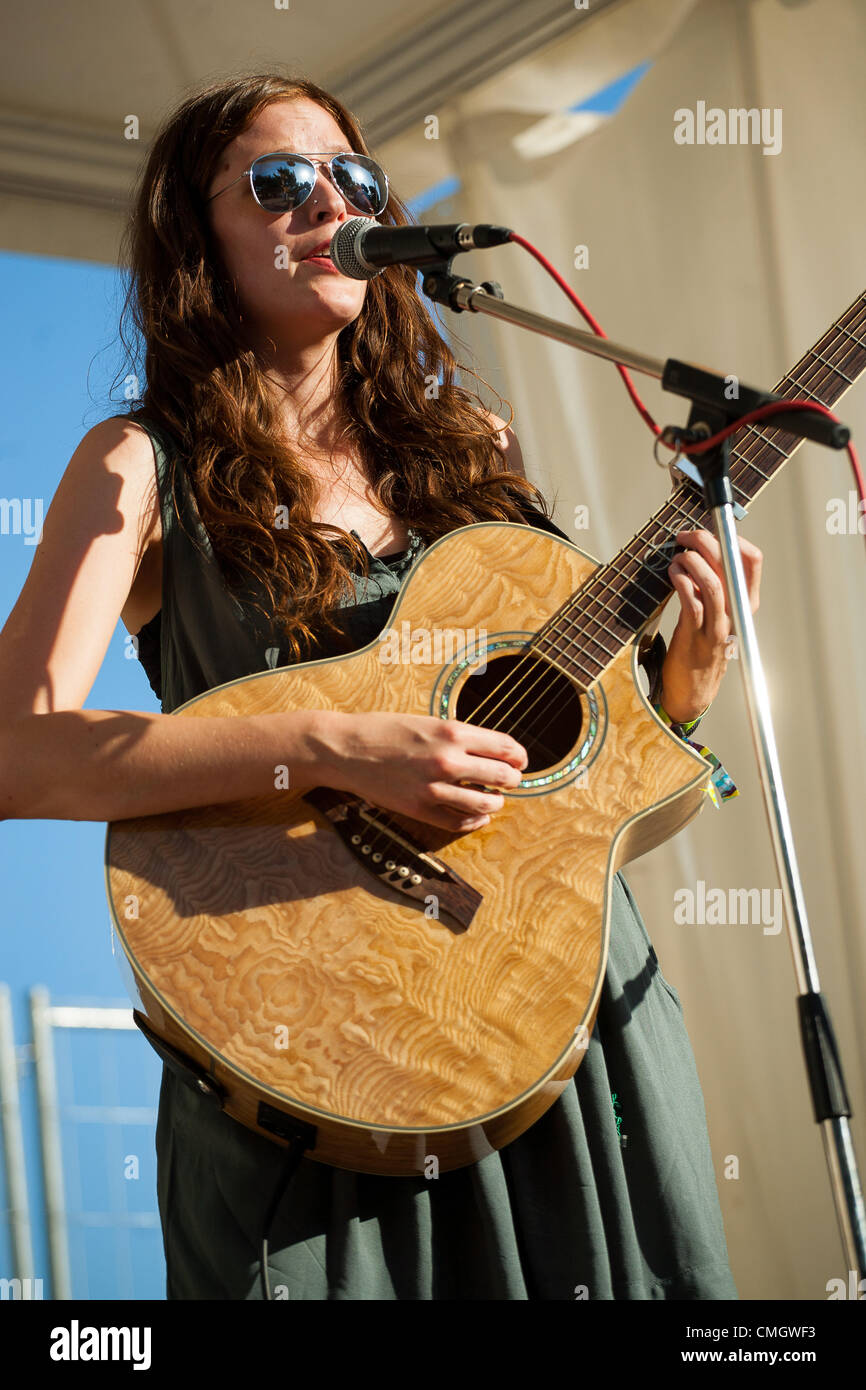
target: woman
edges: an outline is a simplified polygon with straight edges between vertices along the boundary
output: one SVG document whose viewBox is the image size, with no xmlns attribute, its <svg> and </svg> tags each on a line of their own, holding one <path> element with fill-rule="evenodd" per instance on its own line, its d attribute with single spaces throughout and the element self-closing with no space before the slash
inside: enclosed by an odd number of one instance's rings
<svg viewBox="0 0 866 1390">
<path fill-rule="evenodd" d="M 349 280 L 313 257 L 346 219 L 361 213 L 389 223 L 406 221 L 348 110 L 316 85 L 268 74 L 217 82 L 185 101 L 153 142 L 130 226 L 130 306 L 146 346 L 146 392 L 130 414 L 104 421 L 84 437 L 58 487 L 25 588 L 0 637 L 4 815 L 111 820 L 254 796 L 272 787 L 274 766 L 289 764 L 292 786 L 335 786 L 444 829 L 468 831 L 488 822 L 520 779 L 526 752 L 505 733 L 431 717 L 315 711 L 244 719 L 174 720 L 167 713 L 204 690 L 259 669 L 361 647 L 384 628 L 403 574 L 429 541 L 458 526 L 485 519 L 551 527 L 543 500 L 524 478 L 513 433 L 453 382 L 454 361 L 417 296 L 414 271 L 397 267 L 369 282 Z M 598 1019 L 583 1063 L 555 1106 L 507 1149 L 435 1180 L 355 1174 L 303 1159 L 270 1232 L 269 1276 L 275 1296 L 296 1299 L 734 1299 L 701 1095 L 677 994 L 664 982 L 629 888 L 616 876 L 609 964 Z M 211 1108 L 165 1068 L 157 1126 L 158 1190 L 171 1299 L 261 1297 L 258 1262 L 263 1217 L 286 1152 Z M 683 549 L 669 571 L 683 609 L 668 652 L 651 672 L 654 693 L 678 731 L 706 709 L 719 687 L 728 632 L 717 542 L 704 531 L 681 534 Z M 120 614 L 165 711 L 159 714 L 82 710 Z M 753 607 L 757 606 L 760 554 L 743 541 Z"/>
</svg>

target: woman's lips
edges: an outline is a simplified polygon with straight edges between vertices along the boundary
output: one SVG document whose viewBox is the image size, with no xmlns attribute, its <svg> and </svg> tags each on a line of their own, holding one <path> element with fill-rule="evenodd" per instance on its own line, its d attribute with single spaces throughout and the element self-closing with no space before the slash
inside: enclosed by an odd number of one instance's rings
<svg viewBox="0 0 866 1390">
<path fill-rule="evenodd" d="M 333 271 L 335 274 L 339 272 L 331 259 L 326 256 L 323 255 L 319 256 L 306 257 L 303 263 L 310 264 Z"/>
</svg>

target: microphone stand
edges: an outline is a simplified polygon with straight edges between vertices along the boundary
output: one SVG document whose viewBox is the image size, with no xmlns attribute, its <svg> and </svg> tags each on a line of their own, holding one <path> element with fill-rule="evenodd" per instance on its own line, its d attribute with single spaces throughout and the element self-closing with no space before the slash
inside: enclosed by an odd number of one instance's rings
<svg viewBox="0 0 866 1390">
<path fill-rule="evenodd" d="M 692 460 L 677 459 L 677 469 L 702 488 L 721 548 L 724 577 L 734 631 L 738 640 L 747 707 L 770 832 L 784 903 L 787 928 L 797 986 L 800 1030 L 815 1119 L 821 1133 L 847 1269 L 866 1278 L 866 1215 L 848 1119 L 852 1114 L 834 1033 L 821 992 L 771 719 L 769 697 L 755 631 L 734 519 L 745 514 L 733 498 L 729 475 L 730 452 L 728 439 Z M 451 256 L 421 267 L 423 293 L 456 312 L 479 311 L 660 380 L 664 389 L 691 400 L 692 407 L 685 433 L 707 437 L 763 404 L 782 400 L 776 395 L 739 386 L 737 401 L 726 399 L 726 378 L 674 359 L 660 360 L 505 301 L 498 282 L 474 283 L 451 273 Z M 850 431 L 824 417 L 801 410 L 772 416 L 772 426 L 833 448 L 843 448 L 848 441 Z"/>
</svg>

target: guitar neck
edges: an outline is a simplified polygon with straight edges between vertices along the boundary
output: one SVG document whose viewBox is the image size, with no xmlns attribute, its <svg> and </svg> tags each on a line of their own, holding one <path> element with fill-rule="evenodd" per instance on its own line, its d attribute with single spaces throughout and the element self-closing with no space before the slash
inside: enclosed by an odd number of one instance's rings
<svg viewBox="0 0 866 1390">
<path fill-rule="evenodd" d="M 689 481 L 678 484 L 664 503 L 608 564 L 601 566 L 537 633 L 531 646 L 573 677 L 582 688 L 589 688 L 667 600 L 673 590 L 667 572 L 677 530 L 712 529 L 712 518 L 700 491 Z M 830 408 L 866 370 L 866 291 L 859 296 L 773 389 L 780 397 L 812 400 Z M 801 438 L 773 426 L 748 425 L 732 434 L 730 477 L 734 499 L 744 507 L 759 495 L 799 448 Z"/>
</svg>

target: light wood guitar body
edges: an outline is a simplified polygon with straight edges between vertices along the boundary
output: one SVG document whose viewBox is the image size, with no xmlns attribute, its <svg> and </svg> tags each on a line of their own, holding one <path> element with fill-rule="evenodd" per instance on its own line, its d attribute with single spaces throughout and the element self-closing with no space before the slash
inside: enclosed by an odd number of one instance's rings
<svg viewBox="0 0 866 1390">
<path fill-rule="evenodd" d="M 580 1064 L 596 1014 L 607 960 L 612 879 L 618 867 L 676 833 L 703 808 L 711 767 L 660 723 L 638 686 L 636 643 L 623 648 L 596 684 L 572 696 L 565 713 L 549 712 L 554 760 L 537 750 L 522 783 L 485 828 L 456 836 L 388 814 L 382 820 L 432 857 L 418 898 L 406 897 L 411 876 L 382 881 L 384 869 L 342 839 L 333 820 L 294 789 L 278 787 L 260 799 L 112 823 L 106 843 L 106 882 L 115 928 L 134 975 L 133 996 L 152 1030 L 209 1076 L 229 1115 L 270 1138 L 261 1103 L 316 1126 L 312 1158 L 339 1167 L 389 1175 L 423 1174 L 434 1156 L 441 1172 L 471 1163 L 514 1140 L 553 1104 Z M 530 527 L 485 522 L 452 532 L 429 547 L 408 575 L 391 615 L 390 629 L 411 635 L 417 659 L 388 663 L 380 640 L 350 655 L 267 671 L 213 689 L 174 711 L 183 719 L 257 715 L 308 708 L 469 716 L 480 651 L 486 653 L 489 682 L 597 566 L 572 544 Z M 450 659 L 419 660 L 418 632 L 431 634 L 434 659 L 437 633 L 461 634 Z M 373 826 L 369 842 L 397 864 L 422 865 Z M 434 887 L 443 865 L 459 874 L 453 898 Z M 445 903 L 460 900 L 464 918 L 450 916 Z"/>
</svg>

